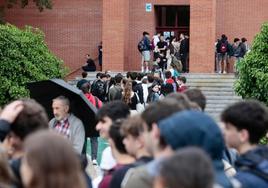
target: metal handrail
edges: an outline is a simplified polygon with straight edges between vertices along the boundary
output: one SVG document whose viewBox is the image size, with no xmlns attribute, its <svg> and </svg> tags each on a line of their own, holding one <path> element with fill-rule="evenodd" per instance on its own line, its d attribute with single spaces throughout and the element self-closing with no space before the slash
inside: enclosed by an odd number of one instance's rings
<svg viewBox="0 0 268 188">
<path fill-rule="evenodd" d="M 76 72 L 78 72 L 81 68 L 82 70 L 82 66 L 81 66 L 77 68 L 71 72 L 66 75 L 65 77 L 67 77 L 75 73 Z M 96 60 L 98 60 L 98 58 L 97 56 L 94 60 L 93 58 L 93 60 L 95 64 Z"/>
</svg>

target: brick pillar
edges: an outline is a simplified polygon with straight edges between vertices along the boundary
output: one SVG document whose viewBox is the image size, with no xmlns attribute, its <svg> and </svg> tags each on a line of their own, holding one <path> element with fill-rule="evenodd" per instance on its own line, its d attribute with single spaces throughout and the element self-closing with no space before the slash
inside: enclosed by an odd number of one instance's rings
<svg viewBox="0 0 268 188">
<path fill-rule="evenodd" d="M 215 59 L 214 50 L 216 31 L 216 0 L 191 0 L 190 3 L 190 72 L 197 73 L 197 72 L 210 73 L 214 73 L 214 63 Z"/>
<path fill-rule="evenodd" d="M 129 32 L 129 0 L 103 0 L 103 25 L 102 29 L 103 51 L 103 70 L 121 71 L 125 70 L 125 64 L 128 60 L 127 56 L 128 48 L 127 48 Z"/>
</svg>

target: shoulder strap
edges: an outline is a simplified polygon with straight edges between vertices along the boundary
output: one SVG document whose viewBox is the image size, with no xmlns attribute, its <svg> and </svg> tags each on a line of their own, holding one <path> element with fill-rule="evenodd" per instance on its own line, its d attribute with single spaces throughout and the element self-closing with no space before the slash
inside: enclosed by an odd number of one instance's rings
<svg viewBox="0 0 268 188">
<path fill-rule="evenodd" d="M 138 95 L 135 91 L 134 93 L 137 99 L 137 103 L 140 103 L 140 100 Z"/>
<path fill-rule="evenodd" d="M 98 110 L 99 108 L 99 103 L 97 102 L 99 102 L 97 97 L 95 96 L 94 95 L 95 102 L 95 106 Z"/>
</svg>

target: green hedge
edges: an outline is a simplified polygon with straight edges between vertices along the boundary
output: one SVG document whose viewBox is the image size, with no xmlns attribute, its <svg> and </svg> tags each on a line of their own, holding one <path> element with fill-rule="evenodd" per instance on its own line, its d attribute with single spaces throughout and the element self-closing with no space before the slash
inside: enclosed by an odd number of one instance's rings
<svg viewBox="0 0 268 188">
<path fill-rule="evenodd" d="M 261 31 L 255 38 L 253 42 L 251 50 L 239 64 L 238 67 L 239 77 L 235 85 L 235 90 L 237 94 L 241 96 L 245 99 L 251 98 L 256 99 L 265 103 L 268 105 L 268 23 L 264 23 L 262 26 Z"/>
<path fill-rule="evenodd" d="M 61 60 L 51 53 L 44 41 L 44 35 L 42 31 L 38 29 L 27 26 L 23 29 L 21 29 L 9 24 L 4 25 L 0 25 L 0 94 L 0 105 L 6 104 L 8 102 L 14 99 L 22 97 L 27 97 L 29 93 L 25 86 L 27 82 L 44 80 L 54 78 L 62 78 L 67 74 L 67 69 L 63 67 L 63 61 Z"/>
</svg>

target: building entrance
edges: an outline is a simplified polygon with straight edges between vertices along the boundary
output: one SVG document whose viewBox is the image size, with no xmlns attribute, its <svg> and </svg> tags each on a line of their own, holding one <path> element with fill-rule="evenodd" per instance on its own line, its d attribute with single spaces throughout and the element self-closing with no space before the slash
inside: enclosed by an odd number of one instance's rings
<svg viewBox="0 0 268 188">
<path fill-rule="evenodd" d="M 156 20 L 156 32 L 158 32 L 162 33 L 165 37 L 165 38 L 173 36 L 179 39 L 179 35 L 182 33 L 187 35 L 189 36 L 190 16 L 190 6 L 155 6 Z"/>
</svg>

